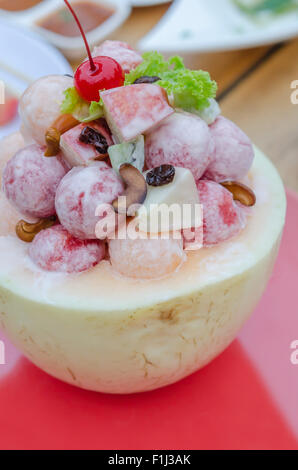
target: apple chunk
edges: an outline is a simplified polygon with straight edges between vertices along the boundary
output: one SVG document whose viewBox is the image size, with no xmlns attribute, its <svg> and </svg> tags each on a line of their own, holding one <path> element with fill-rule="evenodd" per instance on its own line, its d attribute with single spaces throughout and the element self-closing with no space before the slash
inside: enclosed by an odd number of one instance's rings
<svg viewBox="0 0 298 470">
<path fill-rule="evenodd" d="M 138 223 L 140 231 L 150 233 L 160 233 L 176 230 L 181 230 L 202 227 L 202 213 L 200 204 L 199 195 L 194 178 L 190 170 L 176 166 L 174 179 L 171 183 L 156 187 L 147 185 L 147 196 L 143 204 L 138 211 Z M 146 178 L 148 172 L 145 172 L 145 180 Z"/>
<path fill-rule="evenodd" d="M 108 150 L 112 166 L 117 173 L 122 164 L 127 163 L 132 165 L 138 169 L 141 173 L 143 171 L 145 160 L 145 153 L 144 136 L 140 135 L 137 139 L 129 142 L 125 142 L 121 144 L 110 146 Z"/>
<path fill-rule="evenodd" d="M 101 154 L 95 144 L 90 143 L 84 143 L 83 139 L 80 138 L 84 130 L 89 128 L 97 134 L 98 134 L 102 142 L 106 142 L 107 146 L 113 145 L 113 141 L 110 133 L 104 120 L 99 120 L 97 121 L 93 121 L 87 124 L 79 124 L 65 133 L 61 136 L 60 145 L 64 159 L 71 167 L 83 165 L 86 166 L 96 160 L 101 160 L 109 155 L 107 152 Z"/>
<path fill-rule="evenodd" d="M 168 116 L 174 113 L 174 109 L 169 104 L 166 91 L 157 85 L 149 84 L 138 84 L 107 90 L 101 93 L 101 97 L 103 101 L 106 119 L 113 133 L 120 142 L 133 140 L 141 134 L 146 133 Z"/>
</svg>

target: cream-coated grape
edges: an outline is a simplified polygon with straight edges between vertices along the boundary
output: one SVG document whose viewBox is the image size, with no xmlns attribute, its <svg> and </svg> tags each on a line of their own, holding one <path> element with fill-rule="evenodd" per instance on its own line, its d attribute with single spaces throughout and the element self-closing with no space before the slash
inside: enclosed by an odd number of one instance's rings
<svg viewBox="0 0 298 470">
<path fill-rule="evenodd" d="M 7 198 L 14 207 L 24 216 L 36 218 L 43 218 L 51 216 L 55 214 L 55 197 L 57 188 L 60 182 L 68 170 L 59 156 L 48 158 L 44 156 L 45 148 L 36 144 L 33 144 L 18 151 L 8 162 L 3 170 L 2 181 L 2 188 Z"/>
<path fill-rule="evenodd" d="M 73 86 L 73 80 L 70 76 L 56 75 L 49 75 L 39 79 L 29 86 L 22 96 L 20 102 L 19 111 L 22 122 L 21 131 L 28 143 L 31 139 L 41 145 L 45 145 L 45 134 L 47 130 L 61 114 L 60 106 L 64 99 L 64 91 Z"/>
<path fill-rule="evenodd" d="M 183 248 L 183 239 L 174 239 L 172 235 L 169 239 L 139 239 L 134 240 L 129 238 L 110 240 L 109 245 L 110 260 L 113 268 L 119 273 L 127 277 L 139 279 L 156 279 L 164 277 L 173 273 L 182 263 L 186 258 Z"/>
</svg>

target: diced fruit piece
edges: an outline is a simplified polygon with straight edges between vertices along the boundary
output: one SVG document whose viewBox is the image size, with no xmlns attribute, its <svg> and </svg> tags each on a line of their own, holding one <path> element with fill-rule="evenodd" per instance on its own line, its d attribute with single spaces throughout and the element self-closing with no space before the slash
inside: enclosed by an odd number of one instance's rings
<svg viewBox="0 0 298 470">
<path fill-rule="evenodd" d="M 202 110 L 198 111 L 197 110 L 193 110 L 192 112 L 200 117 L 209 125 L 211 125 L 217 118 L 220 114 L 221 110 L 216 100 L 212 98 L 211 100 L 210 98 L 210 105 Z"/>
<path fill-rule="evenodd" d="M 248 172 L 253 162 L 254 156 L 254 152 L 251 141 L 242 130 L 229 120 L 222 116 L 219 116 L 215 122 L 209 127 L 215 143 L 215 150 L 213 159 L 204 176 L 207 178 L 218 182 L 228 180 L 238 180 L 243 178 Z"/>
<path fill-rule="evenodd" d="M 137 67 L 143 60 L 141 55 L 137 52 L 132 49 L 128 44 L 124 42 L 107 40 L 100 45 L 94 48 L 92 54 L 93 57 L 102 56 L 107 56 L 112 58 L 120 64 L 122 68 L 125 73 L 129 73 L 133 69 Z"/>
<path fill-rule="evenodd" d="M 34 238 L 29 248 L 29 255 L 33 262 L 43 269 L 49 271 L 72 273 L 85 271 L 97 265 L 105 256 L 105 246 L 103 242 L 95 241 L 80 240 L 75 238 L 64 228 L 60 224 L 53 227 L 42 231 Z"/>
<path fill-rule="evenodd" d="M 99 137 L 102 136 L 101 142 L 106 143 L 107 146 L 113 145 L 113 141 L 108 128 L 104 120 L 97 120 L 99 121 L 94 121 L 87 124 L 80 124 L 63 134 L 60 140 L 60 147 L 64 158 L 71 167 L 82 165 L 87 165 L 98 159 L 102 159 L 108 156 L 105 145 L 96 145 L 96 136 L 90 136 L 89 141 L 94 142 L 93 144 L 83 143 L 88 141 L 88 136 L 86 132 L 84 133 L 85 129 L 90 128 L 99 133 Z M 83 138 L 81 136 L 83 132 Z"/>
<path fill-rule="evenodd" d="M 61 114 L 60 105 L 64 98 L 64 91 L 68 88 L 73 87 L 73 78 L 61 75 L 49 75 L 34 82 L 24 93 L 20 101 L 19 111 L 22 121 L 22 131 L 25 135 L 27 141 L 31 138 L 41 145 L 44 145 L 46 131 Z"/>
<path fill-rule="evenodd" d="M 57 214 L 62 225 L 74 236 L 81 239 L 96 239 L 95 229 L 96 225 L 100 218 L 95 215 L 97 208 L 103 204 L 111 204 L 124 190 L 123 184 L 120 178 L 113 169 L 108 166 L 105 162 L 95 162 L 91 165 L 86 167 L 74 167 L 63 179 L 58 188 L 56 196 L 56 208 Z"/>
<path fill-rule="evenodd" d="M 246 222 L 246 209 L 234 201 L 231 193 L 221 185 L 215 182 L 206 180 L 200 180 L 197 185 L 201 202 L 203 206 L 204 245 L 213 245 L 227 240 L 238 234 L 245 226 Z"/>
<path fill-rule="evenodd" d="M 170 107 L 165 90 L 157 85 L 147 84 L 137 84 L 118 88 L 111 90 L 104 91 L 101 95 L 104 105 L 105 114 L 109 125 L 113 134 L 118 138 L 120 142 L 132 140 L 149 131 L 163 120 L 175 111 Z"/>
<path fill-rule="evenodd" d="M 18 108 L 18 99 L 13 97 L 6 97 L 5 103 L 0 103 L 0 126 L 3 126 L 9 123 L 14 119 L 17 114 Z"/>
<path fill-rule="evenodd" d="M 157 279 L 172 274 L 182 263 L 185 259 L 185 255 L 183 251 L 183 242 L 182 238 L 177 240 L 172 236 L 168 239 L 139 239 L 133 240 L 128 237 L 125 239 L 120 239 L 110 240 L 109 245 L 110 258 L 112 266 L 115 270 L 124 276 L 139 279 Z"/>
<path fill-rule="evenodd" d="M 135 167 L 141 172 L 143 172 L 144 166 L 145 155 L 144 142 L 144 136 L 140 135 L 138 138 L 132 141 L 110 146 L 108 150 L 112 166 L 113 166 L 114 170 L 118 172 L 121 165 L 125 163 L 131 164 Z"/>
<path fill-rule="evenodd" d="M 44 218 L 55 214 L 55 196 L 58 185 L 67 172 L 66 167 L 60 159 L 55 157 L 48 158 L 44 156 L 45 147 L 34 144 L 18 151 L 13 158 L 9 160 L 3 172 L 2 181 L 2 187 L 5 194 L 9 201 L 25 216 L 31 217 Z"/>
<path fill-rule="evenodd" d="M 146 136 L 145 154 L 147 167 L 152 168 L 165 164 L 170 164 L 176 167 L 180 167 L 187 168 L 192 171 L 195 179 L 199 179 L 203 174 L 210 163 L 214 150 L 214 143 L 208 126 L 202 119 L 195 115 L 184 112 L 174 112 L 176 113 L 166 119 L 162 123 Z"/>
<path fill-rule="evenodd" d="M 139 227 L 141 232 L 147 232 L 156 233 L 202 226 L 202 220 L 199 197 L 195 181 L 191 172 L 187 169 L 176 167 L 173 182 L 159 187 L 147 186 L 147 196 L 142 206 L 138 212 Z M 172 209 L 174 215 L 169 218 L 167 215 Z"/>
<path fill-rule="evenodd" d="M 129 164 L 123 164 L 120 168 L 120 174 L 124 182 L 125 186 L 125 190 L 119 199 L 118 198 L 113 201 L 113 206 L 116 212 L 120 214 L 126 214 L 131 216 L 135 216 L 136 210 L 135 205 L 142 204 L 146 197 L 147 193 L 147 187 L 145 179 L 142 173 L 133 166 Z"/>
<path fill-rule="evenodd" d="M 98 56 L 93 59 L 95 70 L 90 69 L 92 68 L 89 59 L 78 66 L 74 78 L 74 82 L 76 90 L 83 99 L 89 102 L 95 101 L 99 101 L 101 91 L 110 89 L 120 87 L 124 84 L 125 76 L 124 72 L 119 63 L 110 57 Z"/>
</svg>

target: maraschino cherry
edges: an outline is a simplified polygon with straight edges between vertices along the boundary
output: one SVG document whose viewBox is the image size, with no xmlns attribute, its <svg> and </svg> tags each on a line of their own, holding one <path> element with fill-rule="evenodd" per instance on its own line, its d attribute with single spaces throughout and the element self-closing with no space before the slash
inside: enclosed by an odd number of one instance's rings
<svg viewBox="0 0 298 470">
<path fill-rule="evenodd" d="M 66 4 L 73 16 L 79 28 L 84 41 L 89 59 L 82 63 L 77 69 L 74 76 L 74 81 L 75 87 L 82 98 L 87 101 L 99 101 L 100 97 L 100 91 L 114 88 L 122 86 L 124 83 L 125 75 L 123 70 L 119 63 L 110 57 L 100 56 L 93 58 L 91 54 L 89 45 L 87 41 L 86 36 L 79 20 L 68 0 L 64 0 Z"/>
</svg>

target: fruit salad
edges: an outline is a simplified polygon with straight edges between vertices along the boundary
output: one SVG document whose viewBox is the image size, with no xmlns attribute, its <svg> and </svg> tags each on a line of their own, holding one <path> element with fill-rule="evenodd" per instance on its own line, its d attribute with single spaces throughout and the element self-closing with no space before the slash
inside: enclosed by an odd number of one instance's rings
<svg viewBox="0 0 298 470">
<path fill-rule="evenodd" d="M 31 361 L 54 377 L 89 390 L 112 393 L 131 393 L 155 389 L 175 382 L 206 365 L 229 345 L 253 310 L 268 282 L 277 253 L 285 219 L 285 193 L 279 176 L 271 163 L 236 125 L 222 115 L 216 99 L 216 85 L 207 72 L 187 69 L 180 57 L 165 58 L 155 50 L 141 55 L 123 42 L 106 41 L 91 52 L 86 41 L 88 56 L 72 76 L 49 76 L 39 79 L 27 89 L 20 101 L 21 131 L 6 138 L 0 144 L 0 172 L 2 179 L 0 198 L 0 326 L 8 337 Z"/>
<path fill-rule="evenodd" d="M 188 70 L 179 56 L 166 60 L 157 52 L 146 53 L 142 56 L 125 43 L 116 41 L 104 41 L 78 68 L 74 76 L 49 76 L 39 79 L 27 89 L 20 101 L 22 132 L 26 146 L 20 150 L 7 162 L 2 174 L 2 187 L 7 199 L 20 215 L 15 232 L 21 240 L 30 244 L 28 251 L 32 261 L 44 270 L 73 273 L 91 269 L 103 260 L 109 259 L 114 270 L 124 276 L 145 279 L 171 275 L 187 258 L 187 251 L 206 248 L 224 242 L 244 230 L 255 200 L 253 192 L 245 183 L 254 158 L 254 151 L 250 140 L 237 126 L 222 115 L 215 99 L 216 85 L 207 72 Z M 172 223 L 150 224 L 150 220 L 157 220 L 159 210 L 163 222 L 166 216 L 161 209 L 173 205 L 201 208 L 201 217 L 191 217 L 187 224 L 182 220 Z M 132 223 L 138 227 L 138 236 L 131 237 L 128 228 Z M 186 238 L 193 238 L 197 243 L 185 243 Z"/>
</svg>

